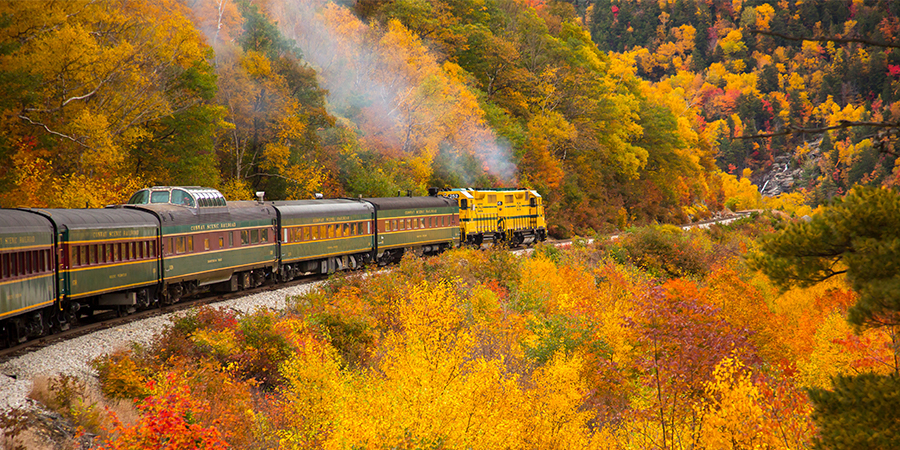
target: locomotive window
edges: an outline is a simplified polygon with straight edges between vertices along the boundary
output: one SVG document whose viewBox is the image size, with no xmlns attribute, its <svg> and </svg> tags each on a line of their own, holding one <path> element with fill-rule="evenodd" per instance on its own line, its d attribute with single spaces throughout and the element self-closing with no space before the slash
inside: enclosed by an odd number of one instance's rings
<svg viewBox="0 0 900 450">
<path fill-rule="evenodd" d="M 249 244 L 249 232 L 246 230 L 241 230 L 241 245 L 245 245 Z"/>
<path fill-rule="evenodd" d="M 205 238 L 204 241 L 204 250 L 206 251 L 210 250 L 210 242 L 209 238 Z"/>
<path fill-rule="evenodd" d="M 490 194 L 492 195 L 488 195 L 488 203 L 492 205 L 496 205 L 497 200 L 496 199 L 496 195 L 494 194 Z"/>
<path fill-rule="evenodd" d="M 256 244 L 260 242 L 259 231 L 261 230 L 255 229 L 254 229 L 250 231 L 250 241 L 252 244 Z"/>
<path fill-rule="evenodd" d="M 183 237 L 179 237 L 175 238 L 175 253 L 181 254 L 180 253 L 185 253 L 185 237 L 181 236 Z"/>
<path fill-rule="evenodd" d="M 267 243 L 268 241 L 268 229 L 266 228 L 267 229 L 262 229 L 260 235 L 261 233 L 261 242 L 263 243 Z"/>
<path fill-rule="evenodd" d="M 505 198 L 505 204 L 509 206 L 515 205 L 514 204 L 514 196 L 512 195 L 506 195 Z"/>
</svg>

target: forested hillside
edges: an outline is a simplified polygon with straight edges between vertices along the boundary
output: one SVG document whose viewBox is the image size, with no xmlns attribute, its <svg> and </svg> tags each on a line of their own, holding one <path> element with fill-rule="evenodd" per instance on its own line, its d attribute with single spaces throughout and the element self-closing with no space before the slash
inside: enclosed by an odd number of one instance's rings
<svg viewBox="0 0 900 450">
<path fill-rule="evenodd" d="M 767 139 L 720 139 L 717 156 L 718 165 L 725 170 L 750 168 L 759 175 L 753 178 L 760 186 L 773 178 L 763 172 L 794 170 L 795 189 L 807 189 L 811 203 L 821 203 L 857 184 L 895 184 L 896 136 L 900 120 L 900 41 L 900 5 L 893 1 L 696 1 L 684 0 L 653 2 L 601 0 L 591 5 L 589 29 L 600 50 L 628 54 L 637 62 L 638 76 L 655 82 L 675 84 L 684 90 L 688 102 L 695 107 L 707 127 L 724 130 L 728 136 L 775 135 Z"/>
<path fill-rule="evenodd" d="M 524 3 L 516 0 L 468 1 L 413 1 L 334 3 L 306 0 L 249 2 L 228 0 L 80 1 L 60 2 L 13 1 L 0 4 L 0 109 L 0 202 L 5 206 L 95 207 L 122 201 L 138 187 L 163 184 L 214 186 L 231 198 L 248 198 L 253 190 L 266 190 L 268 198 L 306 198 L 318 191 L 330 196 L 393 195 L 401 189 L 423 194 L 428 186 L 523 186 L 536 188 L 546 197 L 552 230 L 559 235 L 623 228 L 635 222 L 696 220 L 722 208 L 759 206 L 759 195 L 739 169 L 764 158 L 735 159 L 733 147 L 755 143 L 729 140 L 738 116 L 726 115 L 738 104 L 719 101 L 734 96 L 734 64 L 698 69 L 699 77 L 684 71 L 666 79 L 662 70 L 648 69 L 644 52 L 606 52 L 611 38 L 600 36 L 600 50 L 587 31 L 601 22 L 601 7 L 558 3 Z M 749 72 L 736 78 L 739 89 L 759 93 Z M 711 101 L 725 117 L 708 116 Z M 671 57 L 682 66 L 692 58 Z"/>
</svg>

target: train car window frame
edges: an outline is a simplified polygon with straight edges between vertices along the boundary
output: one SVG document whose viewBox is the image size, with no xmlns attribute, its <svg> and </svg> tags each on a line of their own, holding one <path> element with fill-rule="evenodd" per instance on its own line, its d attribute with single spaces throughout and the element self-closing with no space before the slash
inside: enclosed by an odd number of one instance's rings
<svg viewBox="0 0 900 450">
<path fill-rule="evenodd" d="M 359 223 L 355 222 L 353 223 L 352 223 L 350 227 L 350 231 L 352 236 L 356 236 L 360 234 L 358 233 L 359 229 Z"/>
<path fill-rule="evenodd" d="M 240 231 L 241 241 L 241 245 L 244 246 L 249 244 L 250 242 L 249 235 L 249 231 L 247 230 L 242 230 Z"/>
<path fill-rule="evenodd" d="M 220 236 L 218 239 L 219 250 L 225 248 L 225 240 L 224 236 Z"/>
<path fill-rule="evenodd" d="M 327 239 L 327 227 L 324 225 L 320 225 L 319 228 L 319 233 L 320 239 L 324 240 Z"/>
<path fill-rule="evenodd" d="M 268 243 L 268 233 L 269 229 L 264 227 L 261 231 L 260 236 L 260 242 L 263 243 Z"/>
<path fill-rule="evenodd" d="M 250 243 L 253 244 L 257 244 L 260 242 L 259 229 L 251 229 L 249 235 L 250 233 Z"/>
<path fill-rule="evenodd" d="M 88 264 L 88 246 L 86 245 L 81 245 L 77 247 L 79 247 L 80 259 L 79 257 L 80 262 L 80 266 L 83 266 Z"/>
<path fill-rule="evenodd" d="M 204 251 L 209 251 L 210 249 L 210 241 L 209 237 L 205 237 L 204 240 Z"/>
<path fill-rule="evenodd" d="M 169 191 L 151 191 L 150 202 L 152 204 L 169 203 Z"/>
<path fill-rule="evenodd" d="M 234 232 L 228 232 L 229 244 L 229 248 L 233 248 L 234 246 Z"/>
<path fill-rule="evenodd" d="M 0 254 L 0 279 L 4 279 L 7 278 L 8 268 L 8 254 L 3 253 L 5 254 Z"/>
<path fill-rule="evenodd" d="M 185 236 L 175 237 L 175 252 L 176 254 L 180 254 L 185 253 Z"/>
</svg>

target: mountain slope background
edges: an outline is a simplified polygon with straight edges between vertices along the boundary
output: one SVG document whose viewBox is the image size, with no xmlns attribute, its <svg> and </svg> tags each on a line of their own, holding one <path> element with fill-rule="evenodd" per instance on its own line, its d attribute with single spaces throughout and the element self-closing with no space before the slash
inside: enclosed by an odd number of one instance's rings
<svg viewBox="0 0 900 450">
<path fill-rule="evenodd" d="M 858 183 L 896 184 L 894 136 L 871 127 L 844 128 L 812 135 L 793 134 L 763 139 L 731 139 L 795 127 L 824 127 L 845 122 L 897 121 L 900 59 L 892 47 L 793 41 L 750 32 L 756 30 L 799 35 L 813 30 L 823 35 L 861 36 L 889 43 L 898 29 L 897 7 L 894 3 L 633 2 L 437 1 L 403 0 L 387 2 L 168 0 L 164 1 L 7 2 L 0 6 L 0 130 L 0 204 L 6 206 L 94 207 L 122 201 L 138 187 L 167 184 L 215 186 L 235 200 L 263 189 L 271 199 L 307 198 L 317 191 L 332 196 L 423 194 L 428 186 L 532 187 L 545 196 L 553 234 L 561 236 L 606 231 L 648 222 L 685 222 L 728 208 L 779 207 L 801 213 Z M 789 169 L 795 192 L 774 200 L 762 200 L 755 185 Z"/>
</svg>

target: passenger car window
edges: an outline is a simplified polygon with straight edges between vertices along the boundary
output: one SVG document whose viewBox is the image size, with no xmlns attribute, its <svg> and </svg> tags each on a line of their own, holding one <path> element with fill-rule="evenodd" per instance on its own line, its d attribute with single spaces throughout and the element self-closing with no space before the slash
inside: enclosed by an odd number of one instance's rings
<svg viewBox="0 0 900 450">
<path fill-rule="evenodd" d="M 196 206 L 193 199 L 186 191 L 179 189 L 175 189 L 172 193 L 171 199 L 171 203 L 178 205 L 182 205 L 192 207 Z"/>
<path fill-rule="evenodd" d="M 145 204 L 149 202 L 150 192 L 147 190 L 141 190 L 136 193 L 128 200 L 127 204 Z"/>
<path fill-rule="evenodd" d="M 150 203 L 169 203 L 169 191 L 153 191 L 150 199 Z"/>
</svg>

